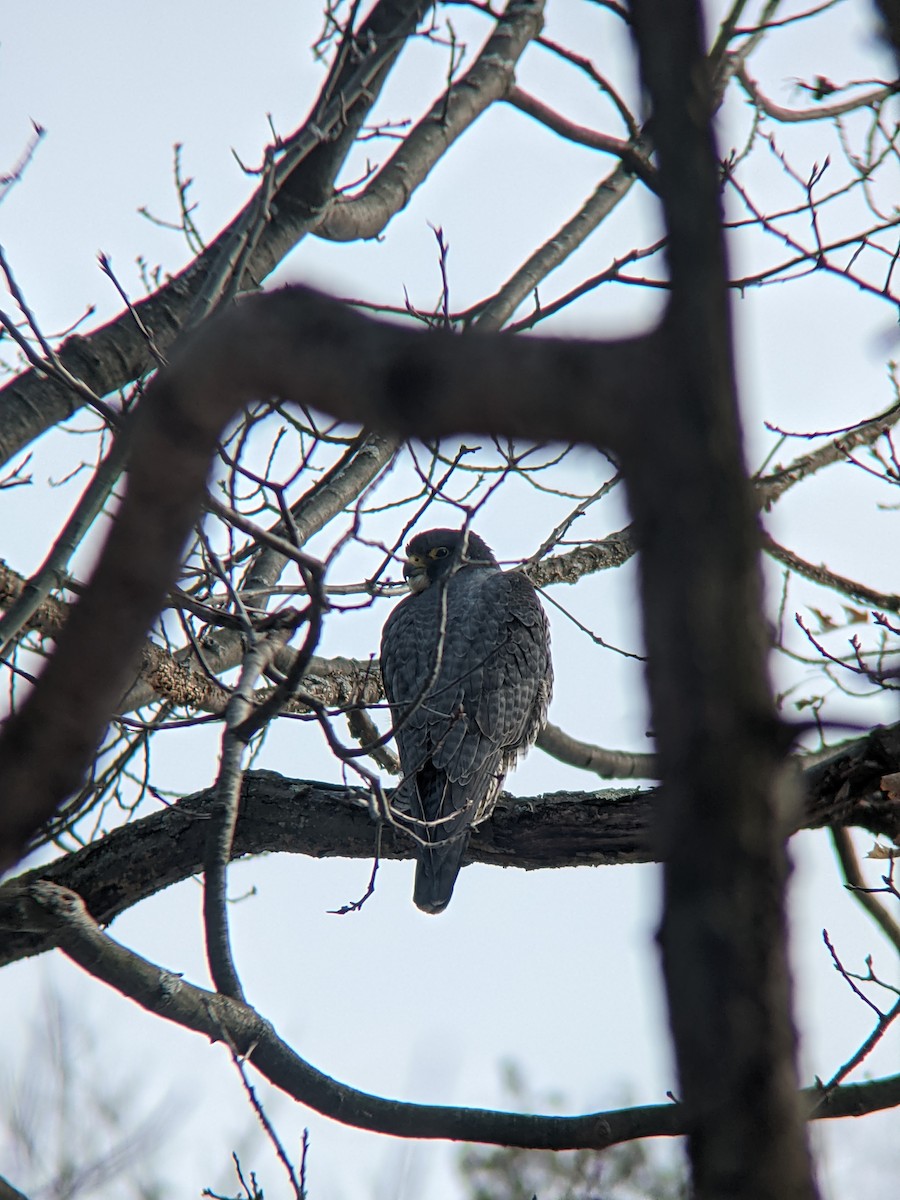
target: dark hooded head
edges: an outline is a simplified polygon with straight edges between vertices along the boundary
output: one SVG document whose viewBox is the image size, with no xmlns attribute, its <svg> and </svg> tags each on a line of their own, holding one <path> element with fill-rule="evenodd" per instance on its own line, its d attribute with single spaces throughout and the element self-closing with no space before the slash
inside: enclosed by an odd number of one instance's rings
<svg viewBox="0 0 900 1200">
<path fill-rule="evenodd" d="M 497 562 L 491 550 L 479 536 L 470 530 L 436 529 L 417 534 L 407 545 L 407 559 L 404 565 L 404 575 L 411 592 L 421 592 L 438 580 L 464 567 L 477 566 L 497 567 Z"/>
</svg>

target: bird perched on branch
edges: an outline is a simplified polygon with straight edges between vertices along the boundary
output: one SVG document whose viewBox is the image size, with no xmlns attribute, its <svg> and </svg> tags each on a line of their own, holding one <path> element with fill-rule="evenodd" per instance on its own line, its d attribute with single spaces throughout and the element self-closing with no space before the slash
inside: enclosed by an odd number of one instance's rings
<svg viewBox="0 0 900 1200">
<path fill-rule="evenodd" d="M 381 667 L 403 774 L 392 803 L 418 841 L 414 902 L 424 912 L 439 913 L 448 905 L 472 827 L 489 817 L 508 771 L 533 743 L 545 721 L 552 685 L 548 621 L 531 583 L 521 572 L 503 572 L 485 541 L 470 530 L 436 529 L 416 535 L 408 544 L 404 575 L 412 594 L 401 601 L 390 614 L 382 634 Z"/>
</svg>

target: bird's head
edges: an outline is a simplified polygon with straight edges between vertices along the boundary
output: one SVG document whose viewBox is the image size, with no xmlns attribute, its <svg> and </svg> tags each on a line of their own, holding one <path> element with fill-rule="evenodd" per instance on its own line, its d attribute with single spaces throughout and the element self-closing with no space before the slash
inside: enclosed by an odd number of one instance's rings
<svg viewBox="0 0 900 1200">
<path fill-rule="evenodd" d="M 417 593 L 423 591 L 433 583 L 463 566 L 498 566 L 491 550 L 479 536 L 470 530 L 435 529 L 418 534 L 407 544 L 407 559 L 404 565 L 404 577 L 411 591 Z"/>
</svg>

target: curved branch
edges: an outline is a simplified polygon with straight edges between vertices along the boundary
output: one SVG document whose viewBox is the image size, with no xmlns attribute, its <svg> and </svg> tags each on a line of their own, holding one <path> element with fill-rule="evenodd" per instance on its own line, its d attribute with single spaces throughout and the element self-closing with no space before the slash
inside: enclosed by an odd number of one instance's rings
<svg viewBox="0 0 900 1200">
<path fill-rule="evenodd" d="M 66 955 L 88 972 L 157 1016 L 217 1041 L 224 1040 L 279 1089 L 321 1114 L 351 1126 L 400 1137 L 470 1141 L 533 1149 L 605 1148 L 618 1143 L 651 1136 L 677 1136 L 688 1131 L 687 1115 L 682 1104 L 650 1105 L 568 1117 L 416 1104 L 365 1093 L 332 1079 L 299 1056 L 253 1008 L 222 995 L 201 989 L 126 949 L 99 929 L 76 894 L 48 883 L 36 883 L 21 898 L 22 917 L 38 929 L 53 932 Z M 900 1103 L 900 1075 L 861 1084 L 839 1087 L 823 1098 L 819 1087 L 802 1092 L 803 1108 L 814 1117 L 833 1117 L 892 1107 Z"/>
<path fill-rule="evenodd" d="M 503 99 L 512 106 L 543 124 L 561 137 L 571 141 L 618 157 L 629 172 L 639 178 L 653 191 L 657 190 L 656 171 L 651 162 L 632 142 L 593 130 L 569 120 L 541 101 L 515 85 Z"/>
<path fill-rule="evenodd" d="M 782 123 L 794 123 L 827 120 L 849 113 L 881 104 L 897 92 L 898 84 L 887 85 L 848 99 L 805 109 L 790 109 L 777 104 L 766 97 L 741 63 L 735 72 L 751 102 L 769 117 Z"/>
<path fill-rule="evenodd" d="M 658 769 L 654 755 L 611 750 L 580 741 L 553 724 L 547 723 L 538 736 L 535 745 L 549 755 L 572 766 L 591 771 L 602 778 L 611 779 L 627 779 L 631 778 L 652 779 L 658 778 Z"/>
<path fill-rule="evenodd" d="M 900 405 L 894 404 L 882 413 L 849 429 L 839 431 L 829 442 L 813 451 L 799 457 L 783 468 L 779 467 L 768 475 L 754 479 L 754 487 L 760 505 L 767 510 L 790 488 L 824 468 L 837 462 L 846 462 L 851 451 L 861 446 L 871 445 L 884 433 L 900 421 Z M 816 433 L 805 436 L 816 437 Z"/>
<path fill-rule="evenodd" d="M 248 738 L 241 728 L 254 711 L 252 695 L 256 681 L 271 662 L 277 645 L 284 642 L 290 630 L 272 630 L 248 649 L 239 680 L 226 710 L 218 775 L 212 791 L 212 803 L 205 841 L 203 868 L 203 918 L 206 954 L 210 975 L 218 991 L 240 1001 L 245 999 L 234 959 L 229 930 L 227 886 L 227 868 L 234 855 L 234 833 L 239 813 L 243 775 L 243 760 Z"/>
<path fill-rule="evenodd" d="M 191 665 L 192 647 L 173 654 L 148 639 L 142 647 L 138 680 L 116 708 L 120 716 L 160 698 L 176 706 L 214 714 L 224 714 L 231 691 Z M 304 691 L 325 706 L 376 705 L 385 699 L 378 660 L 325 659 L 313 657 L 303 678 Z M 656 778 L 653 755 L 605 749 L 576 739 L 550 723 L 538 736 L 536 746 L 558 760 L 608 779 Z M 602 542 L 526 566 L 525 574 L 546 583 L 575 581 L 590 570 L 617 565 L 624 545 L 633 553 L 628 538 L 616 533 Z M 45 603 L 30 622 L 46 636 L 56 637 L 68 616 L 68 607 L 57 601 Z M 210 650 L 216 671 L 225 671 L 240 660 L 241 640 L 226 630 L 217 637 L 214 650 Z M 26 580 L 0 563 L 0 610 L 20 593 Z M 283 674 L 291 669 L 297 652 L 289 647 L 281 647 L 274 661 Z M 310 706 L 293 699 L 282 710 L 286 713 L 307 713 Z M 278 557 L 274 551 L 265 550 L 259 555 Z M 363 738 L 364 742 L 377 740 L 377 733 Z M 263 691 L 256 699 L 263 700 L 271 692 Z"/>
</svg>

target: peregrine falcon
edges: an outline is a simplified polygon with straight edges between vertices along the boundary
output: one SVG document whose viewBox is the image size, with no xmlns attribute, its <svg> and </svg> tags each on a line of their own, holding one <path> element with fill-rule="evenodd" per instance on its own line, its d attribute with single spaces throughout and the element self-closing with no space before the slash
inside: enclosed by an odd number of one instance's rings
<svg viewBox="0 0 900 1200">
<path fill-rule="evenodd" d="M 545 721 L 552 685 L 548 621 L 531 583 L 522 573 L 502 571 L 487 544 L 471 530 L 436 529 L 416 535 L 408 544 L 404 575 L 411 593 L 394 608 L 383 629 L 381 648 L 381 667 L 403 773 L 392 802 L 418 840 L 414 903 L 425 912 L 440 913 L 449 902 L 472 827 L 489 817 L 508 771 L 533 743 Z"/>
</svg>

